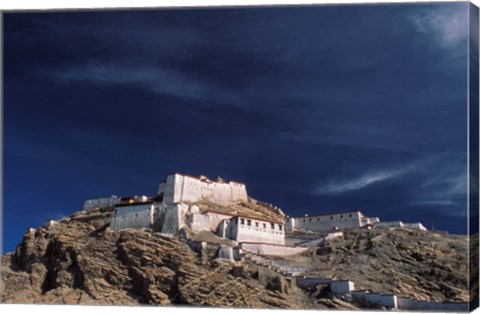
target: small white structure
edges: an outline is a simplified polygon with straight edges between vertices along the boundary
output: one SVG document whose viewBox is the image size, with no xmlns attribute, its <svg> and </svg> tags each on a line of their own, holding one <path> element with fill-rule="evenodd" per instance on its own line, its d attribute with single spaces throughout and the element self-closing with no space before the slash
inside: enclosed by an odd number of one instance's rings
<svg viewBox="0 0 480 314">
<path fill-rule="evenodd" d="M 189 209 L 184 209 L 185 218 L 182 222 L 194 232 L 205 231 L 212 231 L 221 237 L 239 242 L 263 243 L 285 245 L 285 233 L 283 221 L 275 221 L 266 219 L 249 217 L 244 215 L 224 213 L 212 210 L 208 210 L 200 214 L 193 204 Z"/>
<path fill-rule="evenodd" d="M 245 185 L 242 183 L 231 181 L 225 181 L 219 177 L 213 181 L 204 176 L 190 176 L 177 173 L 174 173 L 169 175 L 165 181 L 160 184 L 158 194 L 163 196 L 163 201 L 168 204 L 183 202 L 193 202 L 200 201 L 203 199 L 208 200 L 217 204 L 225 205 L 231 203 L 239 201 L 248 201 L 247 191 Z"/>
<path fill-rule="evenodd" d="M 361 300 L 366 301 L 379 307 L 383 307 L 387 309 L 394 310 L 398 309 L 398 305 L 397 296 L 392 294 L 388 294 L 374 293 L 368 291 L 362 290 L 357 290 L 351 292 L 352 299 L 357 300 Z"/>
<path fill-rule="evenodd" d="M 417 223 L 403 223 L 403 227 L 405 228 L 417 230 L 421 230 L 425 231 L 428 230 L 424 225 L 419 222 L 415 222 Z"/>
<path fill-rule="evenodd" d="M 344 295 L 349 293 L 355 289 L 355 286 L 353 282 L 348 280 L 336 280 L 330 282 L 330 291 L 335 295 Z"/>
<path fill-rule="evenodd" d="M 404 223 L 401 221 L 390 221 L 388 222 L 380 222 L 375 224 L 375 227 L 392 228 L 390 227 L 404 228 L 416 230 L 422 230 L 424 231 L 429 230 L 419 222 L 415 223 Z"/>
<path fill-rule="evenodd" d="M 316 215 L 306 215 L 302 217 L 287 217 L 285 225 L 288 231 L 301 230 L 324 231 L 329 231 L 361 227 L 374 221 L 378 221 L 378 218 L 367 218 L 359 210 L 353 210 L 351 211 L 336 212 L 328 213 L 324 213 Z"/>
<path fill-rule="evenodd" d="M 48 229 L 54 225 L 57 224 L 57 221 L 50 219 L 48 220 L 47 220 L 40 226 L 47 229 Z"/>
<path fill-rule="evenodd" d="M 285 231 L 283 222 L 274 221 L 265 219 L 248 217 L 246 216 L 238 215 L 222 221 L 219 226 L 217 231 L 217 235 L 239 242 L 262 243 L 285 245 Z"/>
</svg>

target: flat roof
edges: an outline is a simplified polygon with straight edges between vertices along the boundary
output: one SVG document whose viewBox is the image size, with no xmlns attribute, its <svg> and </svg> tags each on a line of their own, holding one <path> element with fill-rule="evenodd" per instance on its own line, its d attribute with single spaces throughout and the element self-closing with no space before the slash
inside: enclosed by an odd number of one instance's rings
<svg viewBox="0 0 480 314">
<path fill-rule="evenodd" d="M 201 177 L 206 177 L 204 178 L 212 182 L 219 183 L 223 183 L 227 184 L 231 182 L 233 183 L 237 183 L 245 185 L 243 182 L 231 180 L 225 180 L 219 181 L 215 179 L 211 180 L 208 176 L 202 175 L 200 174 L 196 176 L 194 175 L 190 175 L 177 172 L 172 172 L 174 173 L 171 173 L 167 176 L 174 175 L 179 175 L 196 179 L 201 181 L 202 180 Z"/>
<path fill-rule="evenodd" d="M 289 218 L 307 218 L 311 217 L 328 216 L 340 214 L 351 213 L 357 213 L 357 212 L 361 214 L 360 210 L 345 210 L 343 211 L 338 211 L 324 212 L 317 214 L 307 214 L 303 216 L 286 217 Z"/>
</svg>

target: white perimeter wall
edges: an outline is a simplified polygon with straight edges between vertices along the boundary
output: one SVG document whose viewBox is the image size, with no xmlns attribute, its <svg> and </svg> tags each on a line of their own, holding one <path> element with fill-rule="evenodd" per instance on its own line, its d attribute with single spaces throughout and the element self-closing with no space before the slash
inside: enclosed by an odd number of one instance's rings
<svg viewBox="0 0 480 314">
<path fill-rule="evenodd" d="M 185 224 L 185 215 L 188 211 L 189 207 L 187 204 L 179 203 L 177 204 L 167 204 L 163 223 L 161 230 L 162 233 L 174 234 L 178 234 L 179 229 Z"/>
<path fill-rule="evenodd" d="M 195 232 L 202 231 L 208 231 L 217 232 L 222 221 L 231 219 L 233 217 L 229 215 L 225 215 L 218 213 L 208 212 L 204 214 L 196 213 L 191 215 L 189 223 L 187 223 L 191 230 Z"/>
<path fill-rule="evenodd" d="M 85 200 L 83 207 L 83 210 L 87 210 L 96 208 L 98 207 L 113 206 L 120 203 L 121 198 L 117 196 L 112 196 L 108 197 Z"/>
<path fill-rule="evenodd" d="M 404 223 L 402 227 L 416 230 L 421 230 L 425 231 L 428 229 L 419 222 L 415 223 Z"/>
<path fill-rule="evenodd" d="M 314 277 L 316 278 L 301 277 L 297 277 L 295 278 L 296 282 L 296 285 L 300 288 L 314 287 L 315 286 L 321 284 L 330 284 L 330 279 L 320 278 Z"/>
<path fill-rule="evenodd" d="M 346 280 L 344 281 L 332 281 L 330 284 L 330 289 L 333 294 L 339 294 L 341 295 L 349 293 L 355 289 L 355 286 L 353 282 L 351 281 Z"/>
<path fill-rule="evenodd" d="M 240 183 L 232 182 L 223 183 L 221 182 L 204 182 L 199 179 L 178 174 L 168 175 L 165 186 L 159 189 L 164 189 L 164 202 L 168 204 L 180 202 L 193 202 L 205 199 L 218 204 L 227 204 L 238 201 L 247 201 L 248 199 L 245 185 Z"/>
<path fill-rule="evenodd" d="M 285 227 L 287 231 L 292 231 L 296 229 L 295 220 L 295 218 L 286 217 L 285 222 Z"/>
<path fill-rule="evenodd" d="M 154 204 L 138 204 L 136 205 L 122 206 L 118 206 L 115 208 L 113 217 L 110 225 L 111 229 L 116 230 L 127 228 L 136 228 L 134 229 L 149 228 L 153 226 Z"/>
<path fill-rule="evenodd" d="M 360 212 L 356 211 L 334 214 L 318 216 L 309 216 L 297 218 L 288 218 L 286 223 L 293 227 L 293 230 L 297 229 L 301 229 L 317 231 L 330 231 L 338 229 L 345 229 L 350 228 L 361 227 L 362 225 L 361 221 L 362 221 Z"/>
<path fill-rule="evenodd" d="M 467 302 L 455 303 L 451 303 L 431 302 L 412 299 L 408 298 L 398 297 L 397 299 L 398 309 L 403 310 L 423 310 L 442 311 L 469 312 L 469 305 Z"/>
<path fill-rule="evenodd" d="M 377 227 L 402 227 L 405 225 L 400 221 L 389 221 L 387 222 L 379 222 L 374 225 Z"/>
<path fill-rule="evenodd" d="M 385 307 L 389 309 L 397 309 L 398 305 L 398 298 L 395 296 L 397 295 L 389 294 L 372 293 L 365 291 L 352 291 L 351 294 L 353 299 L 358 299 L 367 301 L 377 305 Z"/>
</svg>

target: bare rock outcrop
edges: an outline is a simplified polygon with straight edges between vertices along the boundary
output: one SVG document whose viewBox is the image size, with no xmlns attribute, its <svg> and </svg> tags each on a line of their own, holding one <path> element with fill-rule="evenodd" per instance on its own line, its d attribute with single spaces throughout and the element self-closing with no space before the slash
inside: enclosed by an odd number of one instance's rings
<svg viewBox="0 0 480 314">
<path fill-rule="evenodd" d="M 107 226 L 111 210 L 102 209 L 87 212 L 83 211 L 48 227 L 28 230 L 15 252 L 2 256 L 2 273 L 1 302 L 10 303 L 89 304 L 109 304 L 124 305 L 147 304 L 170 305 L 184 304 L 266 308 L 270 307 L 281 308 L 298 307 L 297 294 L 288 292 L 279 282 L 264 282 L 250 276 L 236 277 L 231 274 L 234 267 L 230 262 L 209 256 L 207 261 L 177 237 L 148 231 L 130 229 L 112 232 Z"/>
</svg>

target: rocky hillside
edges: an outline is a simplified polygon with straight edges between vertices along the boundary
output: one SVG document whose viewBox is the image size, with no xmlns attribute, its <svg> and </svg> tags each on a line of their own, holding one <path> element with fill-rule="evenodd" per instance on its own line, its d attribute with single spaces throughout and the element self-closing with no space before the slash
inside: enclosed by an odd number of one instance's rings
<svg viewBox="0 0 480 314">
<path fill-rule="evenodd" d="M 199 305 L 265 308 L 325 308 L 356 309 L 351 304 L 329 297 L 323 288 L 306 291 L 299 290 L 291 280 L 267 268 L 247 262 L 233 264 L 217 258 L 216 248 L 206 248 L 195 252 L 180 238 L 149 231 L 135 230 L 111 231 L 108 226 L 113 208 L 104 208 L 87 212 L 81 211 L 50 226 L 27 231 L 15 252 L 2 256 L 2 271 L 1 302 L 10 303 L 124 304 Z M 286 263 L 313 265 L 312 275 L 320 275 L 328 278 L 351 279 L 365 289 L 391 291 L 424 299 L 445 300 L 466 300 L 466 237 L 402 230 L 377 229 L 349 231 L 343 239 L 335 239 L 321 247 L 309 250 L 301 255 L 284 259 Z"/>
<path fill-rule="evenodd" d="M 343 280 L 350 280 L 356 283 L 358 289 L 393 293 L 398 296 L 413 297 L 420 300 L 451 301 L 459 302 L 468 300 L 467 283 L 468 279 L 467 260 L 467 236 L 453 235 L 438 232 L 411 230 L 399 228 L 375 228 L 370 230 L 364 229 L 356 229 L 345 232 L 343 237 L 335 238 L 319 248 L 312 249 L 299 256 L 284 258 L 286 262 L 293 262 L 300 266 L 310 266 L 311 270 L 308 275 Z"/>
<path fill-rule="evenodd" d="M 110 219 L 111 208 L 74 215 L 47 228 L 31 229 L 24 236 L 23 240 L 14 253 L 9 253 L 2 257 L 2 291 L 1 302 L 12 303 L 122 304 L 163 304 L 207 305 L 266 308 L 270 307 L 279 308 L 298 307 L 299 291 L 294 287 L 289 290 L 289 284 L 278 275 L 254 268 L 232 274 L 233 266 L 229 263 L 215 258 L 216 252 L 205 252 L 198 254 L 177 238 L 147 231 L 131 230 L 112 232 L 106 225 Z"/>
</svg>

